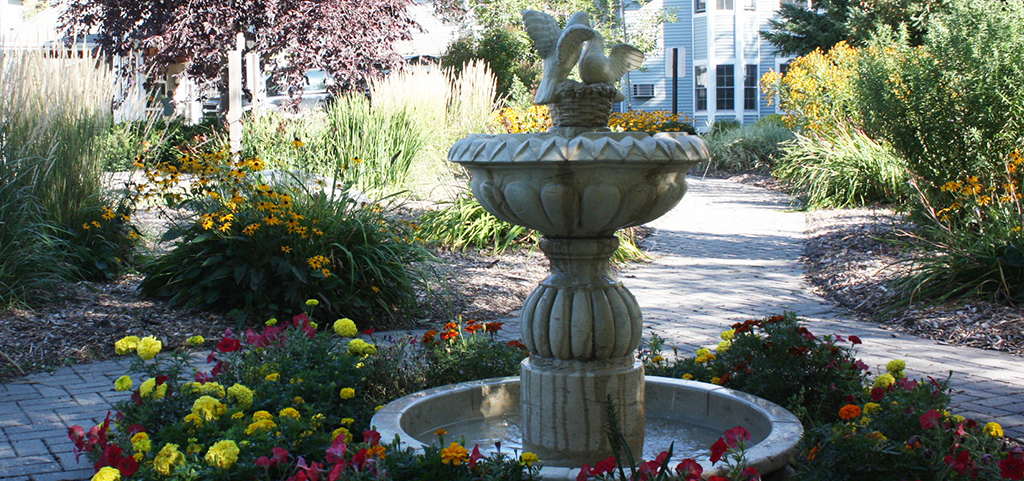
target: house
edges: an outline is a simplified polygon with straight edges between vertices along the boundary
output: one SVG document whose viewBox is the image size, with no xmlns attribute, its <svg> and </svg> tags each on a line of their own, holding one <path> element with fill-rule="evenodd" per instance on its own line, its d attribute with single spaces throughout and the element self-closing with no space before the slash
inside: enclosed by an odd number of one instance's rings
<svg viewBox="0 0 1024 481">
<path fill-rule="evenodd" d="M 776 56 L 773 46 L 759 36 L 759 32 L 769 28 L 769 20 L 775 17 L 781 3 L 807 4 L 806 0 L 658 0 L 642 6 L 634 2 L 626 13 L 627 20 L 641 16 L 645 8 L 662 8 L 675 13 L 675 22 L 661 24 L 662 42 L 655 55 L 649 55 L 640 70 L 630 73 L 623 85 L 628 97 L 620 106 L 620 110 L 673 111 L 695 118 L 698 130 L 705 131 L 716 121 L 736 121 L 746 124 L 753 123 L 762 117 L 776 113 L 776 105 L 769 105 L 759 86 L 760 76 L 772 69 L 778 71 L 793 58 Z M 677 76 L 673 82 L 673 51 L 676 58 Z"/>
</svg>

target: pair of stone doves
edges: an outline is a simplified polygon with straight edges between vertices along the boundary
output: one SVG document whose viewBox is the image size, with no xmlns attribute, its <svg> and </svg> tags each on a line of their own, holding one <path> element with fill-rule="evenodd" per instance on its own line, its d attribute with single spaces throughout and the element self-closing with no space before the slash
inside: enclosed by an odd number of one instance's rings
<svg viewBox="0 0 1024 481">
<path fill-rule="evenodd" d="M 561 29 L 557 21 L 549 14 L 533 10 L 525 10 L 522 14 L 527 32 L 534 42 L 538 52 L 544 60 L 544 71 L 534 101 L 538 105 L 554 103 L 559 100 L 555 87 L 565 79 L 578 61 L 580 79 L 586 84 L 616 82 L 627 72 L 639 68 L 645 56 L 640 50 L 630 45 L 618 44 L 611 48 L 610 53 L 606 56 L 603 36 L 590 27 L 589 16 L 584 12 L 577 12 L 571 16 L 565 29 Z M 614 102 L 626 99 L 622 92 L 618 90 Z M 585 42 L 586 48 L 580 49 Z"/>
</svg>

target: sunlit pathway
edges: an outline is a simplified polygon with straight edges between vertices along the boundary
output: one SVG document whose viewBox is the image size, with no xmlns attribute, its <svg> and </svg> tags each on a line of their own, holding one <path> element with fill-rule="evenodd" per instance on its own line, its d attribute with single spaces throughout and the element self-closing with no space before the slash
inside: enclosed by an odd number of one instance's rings
<svg viewBox="0 0 1024 481">
<path fill-rule="evenodd" d="M 648 239 L 653 262 L 626 269 L 620 276 L 637 297 L 645 315 L 645 331 L 656 332 L 687 355 L 701 346 L 717 345 L 719 333 L 735 322 L 793 310 L 806 319 L 812 332 L 860 336 L 864 343 L 859 348 L 860 357 L 875 368 L 896 357 L 907 361 L 908 375 L 944 377 L 952 370 L 957 412 L 985 421 L 994 420 L 1002 424 L 1008 435 L 1024 439 L 1024 358 L 976 349 L 941 345 L 932 341 L 880 329 L 872 324 L 853 321 L 812 292 L 799 261 L 805 235 L 804 214 L 790 211 L 787 198 L 777 193 L 722 180 L 690 179 L 690 191 L 676 209 L 652 224 L 658 230 Z M 113 381 L 125 371 L 115 361 L 63 368 L 52 373 L 37 374 L 0 386 L 0 481 L 19 480 L 53 481 L 89 479 L 94 471 L 84 457 L 77 463 L 66 435 L 68 427 L 77 423 L 87 427 L 101 421 L 114 403 L 126 394 L 112 391 Z M 511 334 L 516 333 L 515 321 L 507 323 Z"/>
<path fill-rule="evenodd" d="M 908 376 L 945 378 L 951 370 L 958 414 L 1003 424 L 1007 435 L 1024 439 L 1024 358 L 998 352 L 945 345 L 910 335 L 883 330 L 873 324 L 855 321 L 812 292 L 800 262 L 806 226 L 804 213 L 791 211 L 786 195 L 729 181 L 689 177 L 690 191 L 673 211 L 652 224 L 657 230 L 649 246 L 654 262 L 627 270 L 620 276 L 637 297 L 645 317 L 645 333 L 655 332 L 688 355 L 699 347 L 716 345 L 719 333 L 735 322 L 791 311 L 806 319 L 809 329 L 816 334 L 858 335 L 865 343 L 858 347 L 859 357 L 882 373 L 886 362 L 896 358 L 906 360 Z"/>
</svg>

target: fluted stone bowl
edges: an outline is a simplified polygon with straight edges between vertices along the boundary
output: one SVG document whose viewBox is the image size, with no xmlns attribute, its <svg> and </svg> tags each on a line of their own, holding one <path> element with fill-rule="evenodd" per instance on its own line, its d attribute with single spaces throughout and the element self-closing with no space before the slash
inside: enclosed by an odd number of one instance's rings
<svg viewBox="0 0 1024 481">
<path fill-rule="evenodd" d="M 606 237 L 623 228 L 643 224 L 659 217 L 673 208 L 686 192 L 685 172 L 710 156 L 705 142 L 698 137 L 682 133 L 659 133 L 653 136 L 643 133 L 592 132 L 568 138 L 552 133 L 522 134 L 471 135 L 456 142 L 449 152 L 449 160 L 467 167 L 472 176 L 471 187 L 475 196 L 486 209 L 501 220 L 537 230 L 550 238 L 583 238 Z"/>
</svg>

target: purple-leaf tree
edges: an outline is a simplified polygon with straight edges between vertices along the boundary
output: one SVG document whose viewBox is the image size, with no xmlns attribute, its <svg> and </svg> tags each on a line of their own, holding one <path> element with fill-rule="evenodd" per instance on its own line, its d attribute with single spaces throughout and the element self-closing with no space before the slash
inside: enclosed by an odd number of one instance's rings
<svg viewBox="0 0 1024 481">
<path fill-rule="evenodd" d="M 302 88 L 307 69 L 322 68 L 335 78 L 335 91 L 352 90 L 363 85 L 367 79 L 378 75 L 403 61 L 393 48 L 397 41 L 410 38 L 410 30 L 418 27 L 405 10 L 411 0 L 275 0 L 253 1 L 216 0 L 66 0 L 68 4 L 60 22 L 69 35 L 81 37 L 85 33 L 98 32 L 98 45 L 107 55 L 125 55 L 134 50 L 146 54 L 145 68 L 163 69 L 170 65 L 185 62 L 186 74 L 199 83 L 219 82 L 229 51 L 234 48 L 236 33 L 243 33 L 277 84 Z"/>
</svg>

